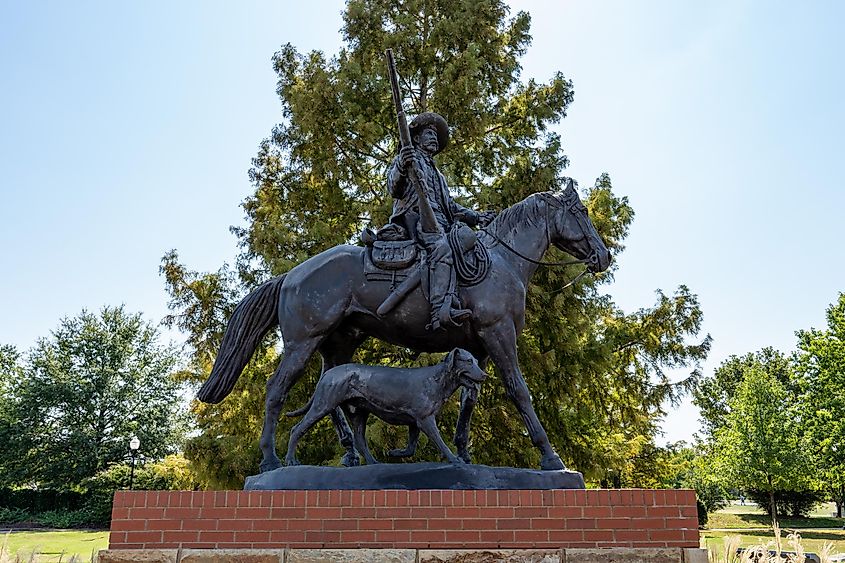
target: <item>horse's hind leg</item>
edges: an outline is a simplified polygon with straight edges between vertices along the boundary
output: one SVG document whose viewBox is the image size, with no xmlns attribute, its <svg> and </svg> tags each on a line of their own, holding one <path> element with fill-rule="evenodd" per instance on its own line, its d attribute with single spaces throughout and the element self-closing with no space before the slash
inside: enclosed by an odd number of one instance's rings
<svg viewBox="0 0 845 563">
<path fill-rule="evenodd" d="M 267 391 L 265 403 L 265 419 L 259 444 L 263 457 L 260 467 L 261 473 L 281 467 L 281 462 L 277 455 L 275 447 L 275 435 L 282 406 L 291 388 L 303 374 L 306 363 L 319 344 L 319 339 L 311 338 L 302 342 L 286 343 L 284 357 L 273 375 L 267 382 Z"/>
<path fill-rule="evenodd" d="M 389 457 L 409 457 L 413 456 L 417 448 L 420 430 L 416 424 L 408 425 L 409 433 L 408 443 L 405 449 L 393 449 L 388 452 Z"/>
<path fill-rule="evenodd" d="M 319 350 L 323 360 L 322 373 L 333 367 L 349 362 L 355 351 L 366 337 L 357 331 L 338 330 L 330 335 L 320 346 Z M 340 442 L 346 451 L 341 461 L 342 465 L 349 467 L 360 465 L 359 455 L 356 449 L 352 431 L 341 409 L 337 408 L 331 412 L 331 417 Z"/>
</svg>

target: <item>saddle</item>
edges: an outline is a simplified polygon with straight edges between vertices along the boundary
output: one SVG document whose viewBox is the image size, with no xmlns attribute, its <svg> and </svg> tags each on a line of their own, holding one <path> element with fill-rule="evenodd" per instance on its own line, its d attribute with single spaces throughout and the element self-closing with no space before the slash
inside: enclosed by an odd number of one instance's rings
<svg viewBox="0 0 845 563">
<path fill-rule="evenodd" d="M 367 227 L 361 237 L 367 249 L 364 253 L 364 274 L 367 281 L 390 281 L 393 287 L 413 273 L 417 265 L 426 260 L 426 253 L 415 241 L 408 238 L 405 229 L 398 225 L 390 224 L 375 232 Z M 457 224 L 446 236 L 452 250 L 458 285 L 469 286 L 479 283 L 486 275 L 489 265 L 489 256 L 484 244 L 478 244 L 476 233 L 466 225 Z"/>
</svg>

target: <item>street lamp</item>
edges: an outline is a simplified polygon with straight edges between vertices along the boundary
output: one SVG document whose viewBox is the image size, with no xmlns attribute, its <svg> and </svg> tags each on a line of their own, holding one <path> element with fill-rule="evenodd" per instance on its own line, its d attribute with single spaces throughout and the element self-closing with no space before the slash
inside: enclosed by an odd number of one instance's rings
<svg viewBox="0 0 845 563">
<path fill-rule="evenodd" d="M 140 446 L 140 440 L 137 436 L 133 436 L 130 441 L 129 445 L 131 457 L 131 463 L 130 478 L 129 489 L 132 490 L 133 488 L 134 474 L 135 462 L 136 456 Z"/>
</svg>

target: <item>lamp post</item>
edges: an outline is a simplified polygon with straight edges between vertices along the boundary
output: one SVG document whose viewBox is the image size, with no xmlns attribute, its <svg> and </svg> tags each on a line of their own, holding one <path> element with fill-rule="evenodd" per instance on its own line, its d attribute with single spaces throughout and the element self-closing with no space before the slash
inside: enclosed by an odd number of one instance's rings
<svg viewBox="0 0 845 563">
<path fill-rule="evenodd" d="M 140 440 L 137 436 L 133 436 L 130 441 L 129 445 L 131 457 L 131 463 L 130 478 L 129 489 L 132 490 L 133 489 L 134 475 L 135 462 L 136 456 L 140 446 Z"/>
</svg>

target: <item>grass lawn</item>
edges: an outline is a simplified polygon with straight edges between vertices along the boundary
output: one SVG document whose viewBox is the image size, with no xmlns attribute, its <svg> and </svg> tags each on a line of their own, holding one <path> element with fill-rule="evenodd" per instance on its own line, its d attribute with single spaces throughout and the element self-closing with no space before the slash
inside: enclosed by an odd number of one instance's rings
<svg viewBox="0 0 845 563">
<path fill-rule="evenodd" d="M 22 531 L 3 534 L 0 538 L 0 545 L 5 545 L 5 554 L 18 555 L 23 561 L 27 561 L 31 553 L 38 553 L 39 561 L 56 562 L 61 557 L 62 561 L 67 561 L 75 554 L 81 561 L 90 561 L 93 553 L 108 547 L 108 531 L 79 531 L 75 530 L 61 531 L 49 530 L 51 531 Z"/>
<path fill-rule="evenodd" d="M 774 540 L 774 533 L 770 530 L 762 530 L 758 528 L 770 528 L 771 522 L 763 510 L 752 504 L 741 505 L 733 504 L 724 509 L 710 514 L 707 529 L 701 531 L 702 545 L 720 555 L 724 549 L 725 537 L 740 536 L 742 546 L 762 545 Z M 836 506 L 830 503 L 822 505 L 812 513 L 809 518 L 782 518 L 780 522 L 782 539 L 782 549 L 790 552 L 786 537 L 793 529 L 801 535 L 801 543 L 805 551 L 818 553 L 826 543 L 833 543 L 833 553 L 845 553 L 845 530 L 842 529 L 845 519 L 836 518 L 832 516 Z"/>
<path fill-rule="evenodd" d="M 734 531 L 721 531 L 715 532 L 707 530 L 702 530 L 701 535 L 702 541 L 701 546 L 720 554 L 724 551 L 725 536 L 741 536 L 741 547 L 765 544 L 775 539 L 772 532 L 738 530 Z M 801 543 L 805 551 L 818 553 L 827 542 L 833 544 L 833 553 L 840 553 L 845 552 L 845 530 L 830 529 L 832 530 L 798 530 L 801 537 Z M 782 550 L 791 551 L 786 538 L 787 533 L 792 530 L 782 530 Z"/>
<path fill-rule="evenodd" d="M 752 504 L 741 505 L 733 504 L 722 510 L 710 514 L 707 526 L 710 529 L 730 529 L 765 528 L 771 525 L 770 520 L 763 510 Z M 832 517 L 836 507 L 831 502 L 822 505 L 812 513 L 809 518 L 781 518 L 780 524 L 782 528 L 798 529 L 803 528 L 842 528 L 845 523 L 845 519 Z"/>
</svg>

